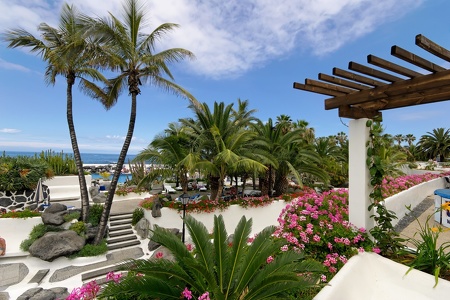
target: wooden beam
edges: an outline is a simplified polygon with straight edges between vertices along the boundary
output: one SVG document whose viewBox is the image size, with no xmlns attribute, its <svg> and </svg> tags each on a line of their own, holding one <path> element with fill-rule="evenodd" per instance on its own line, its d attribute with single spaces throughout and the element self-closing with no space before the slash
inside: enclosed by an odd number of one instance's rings
<svg viewBox="0 0 450 300">
<path fill-rule="evenodd" d="M 404 79 L 384 72 L 365 66 L 355 62 L 351 61 L 348 68 L 351 70 L 365 74 L 370 76 L 390 82 L 395 82 L 404 80 Z"/>
<path fill-rule="evenodd" d="M 406 94 L 402 94 L 394 97 L 391 97 L 374 101 L 368 103 L 360 104 L 363 108 L 374 110 L 384 110 L 396 108 L 406 107 L 432 103 L 450 100 L 450 87 L 441 87 L 443 88 L 433 89 L 423 93 Z"/>
<path fill-rule="evenodd" d="M 424 75 L 420 73 L 388 61 L 373 55 L 368 55 L 367 58 L 368 63 L 402 75 L 411 78 L 412 78 Z"/>
<path fill-rule="evenodd" d="M 346 95 L 346 94 L 339 92 L 334 91 L 327 89 L 310 85 L 301 84 L 301 83 L 294 82 L 293 86 L 295 89 L 299 89 L 302 90 L 316 93 L 321 94 L 332 96 L 339 96 Z"/>
<path fill-rule="evenodd" d="M 351 88 L 357 90 L 359 90 L 370 89 L 371 87 L 347 80 L 338 77 L 327 75 L 328 74 L 318 73 L 318 78 L 323 81 L 329 82 L 335 84 Z"/>
<path fill-rule="evenodd" d="M 352 107 L 345 105 L 339 107 L 339 117 L 354 119 L 369 118 L 369 119 L 380 118 L 381 120 L 382 114 L 382 113 L 378 111 L 371 110 L 367 110 L 363 108 L 359 107 Z"/>
<path fill-rule="evenodd" d="M 434 73 L 442 71 L 445 71 L 446 69 L 427 60 L 408 51 L 398 46 L 392 46 L 391 51 L 392 55 L 410 63 L 420 67 L 424 69 Z"/>
<path fill-rule="evenodd" d="M 424 36 L 420 34 L 418 34 L 415 39 L 415 44 L 425 50 L 440 58 L 450 62 L 450 51 L 443 47 L 435 43 Z"/>
<path fill-rule="evenodd" d="M 333 109 L 343 105 L 353 105 L 365 103 L 398 95 L 405 94 L 420 93 L 427 89 L 440 88 L 450 85 L 450 70 L 446 70 L 438 73 L 418 77 L 389 85 L 374 88 L 350 94 L 344 96 L 340 96 L 328 99 L 325 100 L 325 109 Z"/>
<path fill-rule="evenodd" d="M 333 68 L 333 75 L 349 79 L 358 82 L 374 87 L 377 87 L 386 85 L 387 83 L 383 82 L 363 76 L 344 70 L 337 68 Z"/>
<path fill-rule="evenodd" d="M 351 89 L 337 85 L 325 83 L 320 81 L 309 79 L 305 79 L 305 84 L 330 90 L 331 91 L 339 92 L 345 94 L 354 93 L 352 92 L 357 92 L 357 90 Z"/>
</svg>

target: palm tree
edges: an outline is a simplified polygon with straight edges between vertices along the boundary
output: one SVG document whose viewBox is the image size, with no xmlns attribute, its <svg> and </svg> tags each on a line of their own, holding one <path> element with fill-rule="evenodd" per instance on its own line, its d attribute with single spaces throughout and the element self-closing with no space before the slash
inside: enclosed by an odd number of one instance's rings
<svg viewBox="0 0 450 300">
<path fill-rule="evenodd" d="M 86 25 L 90 27 L 91 34 L 101 37 L 108 47 L 110 56 L 109 62 L 115 69 L 120 71 L 119 75 L 111 80 L 106 90 L 109 98 L 105 103 L 106 107 L 111 107 L 116 103 L 120 93 L 127 88 L 131 98 L 131 109 L 128 129 L 124 143 L 121 150 L 105 203 L 98 230 L 95 240 L 96 245 L 100 242 L 105 232 L 114 195 L 122 167 L 133 136 L 136 118 L 137 102 L 137 97 L 141 92 L 139 86 L 145 82 L 188 99 L 193 103 L 197 103 L 194 97 L 184 89 L 173 82 L 174 78 L 169 69 L 168 64 L 181 61 L 186 58 L 191 58 L 195 57 L 190 51 L 180 48 L 167 49 L 160 52 L 155 52 L 156 42 L 166 34 L 179 26 L 172 23 L 165 23 L 159 26 L 149 34 L 143 32 L 145 24 L 146 11 L 138 0 L 127 0 L 123 8 L 124 21 L 122 22 L 111 14 L 109 18 L 89 20 Z"/>
<path fill-rule="evenodd" d="M 406 134 L 405 136 L 405 140 L 408 144 L 410 148 L 411 147 L 413 142 L 417 139 L 416 138 L 413 134 Z"/>
<path fill-rule="evenodd" d="M 405 140 L 405 136 L 401 134 L 396 134 L 398 135 L 394 135 L 393 138 L 397 143 L 398 147 L 400 147 L 402 141 L 403 142 Z"/>
<path fill-rule="evenodd" d="M 199 109 L 199 107 L 192 107 L 196 116 L 196 120 L 190 119 L 181 119 L 182 124 L 188 128 L 186 132 L 191 135 L 191 139 L 194 141 L 192 151 L 186 159 L 196 163 L 196 167 L 210 173 L 209 179 L 211 188 L 211 199 L 215 199 L 222 194 L 223 188 L 223 182 L 228 171 L 241 170 L 263 171 L 265 168 L 263 164 L 259 162 L 263 158 L 260 154 L 259 150 L 255 147 L 255 133 L 247 129 L 252 119 L 247 113 L 237 113 L 232 109 L 233 104 L 226 105 L 222 102 L 220 103 L 214 102 L 214 109 L 213 113 L 205 102 Z"/>
<path fill-rule="evenodd" d="M 77 170 L 80 188 L 82 210 L 81 219 L 86 223 L 89 216 L 89 199 L 85 177 L 74 124 L 72 106 L 72 88 L 77 78 L 80 80 L 79 88 L 90 96 L 101 97 L 101 89 L 88 79 L 107 81 L 95 67 L 96 66 L 94 58 L 98 57 L 94 50 L 100 50 L 96 45 L 96 41 L 88 38 L 80 25 L 81 21 L 85 16 L 77 11 L 74 7 L 64 4 L 61 13 L 58 27 L 54 28 L 45 23 L 39 25 L 38 30 L 41 34 L 42 39 L 37 38 L 30 33 L 22 29 L 9 30 L 3 35 L 2 39 L 10 44 L 7 46 L 12 48 L 21 47 L 25 47 L 36 53 L 47 63 L 45 75 L 45 81 L 49 84 L 55 85 L 57 75 L 65 76 L 67 85 L 66 92 L 66 111 L 71 143 Z"/>
<path fill-rule="evenodd" d="M 444 128 L 436 128 L 432 132 L 428 132 L 419 139 L 418 145 L 422 151 L 428 155 L 428 158 L 435 159 L 439 154 L 441 161 L 445 161 L 445 159 L 450 153 L 450 129 L 445 130 Z"/>
<path fill-rule="evenodd" d="M 134 161 L 148 161 L 166 166 L 165 168 L 157 168 L 147 174 L 138 185 L 141 186 L 152 181 L 158 176 L 168 177 L 173 175 L 173 171 L 177 174 L 177 178 L 181 178 L 181 185 L 185 194 L 187 190 L 188 179 L 187 175 L 190 166 L 184 164 L 184 160 L 190 152 L 190 142 L 187 135 L 183 131 L 182 127 L 174 123 L 169 123 L 169 129 L 165 130 L 165 134 L 160 135 L 155 137 L 148 147 L 142 151 L 135 157 Z"/>
<path fill-rule="evenodd" d="M 146 260 L 133 260 L 123 266 L 124 270 L 130 270 L 129 275 L 119 283 L 109 283 L 101 294 L 100 298 L 113 299 L 180 299 L 184 289 L 188 289 L 196 299 L 205 292 L 209 292 L 210 299 L 246 300 L 255 299 L 276 299 L 285 298 L 289 291 L 302 290 L 315 286 L 319 273 L 324 269 L 318 262 L 304 260 L 304 254 L 293 251 L 282 252 L 278 250 L 286 243 L 281 239 L 271 237 L 275 228 L 271 226 L 267 227 L 257 235 L 251 244 L 247 243 L 251 231 L 252 221 L 242 217 L 233 234 L 231 243 L 226 231 L 222 215 L 214 216 L 213 242 L 206 227 L 189 215 L 185 218 L 187 229 L 192 239 L 194 249 L 191 253 L 175 234 L 161 228 L 155 228 L 152 240 L 167 248 L 173 256 L 173 260 L 163 258 Z"/>
</svg>

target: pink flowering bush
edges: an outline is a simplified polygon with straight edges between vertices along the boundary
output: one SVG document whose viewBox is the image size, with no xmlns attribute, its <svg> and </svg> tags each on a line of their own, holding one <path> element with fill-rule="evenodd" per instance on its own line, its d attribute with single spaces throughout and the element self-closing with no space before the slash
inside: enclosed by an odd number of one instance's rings
<svg viewBox="0 0 450 300">
<path fill-rule="evenodd" d="M 373 245 L 364 229 L 357 229 L 348 222 L 348 191 L 343 190 L 331 191 L 320 194 L 313 192 L 305 195 L 294 200 L 284 208 L 280 215 L 278 220 L 280 224 L 274 234 L 275 236 L 286 239 L 289 246 L 293 250 L 302 252 L 314 259 L 321 262 L 327 268 L 328 272 L 322 279 L 322 281 L 329 280 L 347 261 L 351 257 L 359 252 L 368 251 L 372 251 Z M 287 251 L 286 247 L 282 247 L 281 251 Z"/>
<path fill-rule="evenodd" d="M 383 178 L 381 186 L 381 192 L 383 198 L 387 198 L 399 193 L 421 183 L 429 181 L 441 177 L 450 175 L 450 173 L 435 174 L 431 173 L 426 173 L 419 175 L 410 175 L 400 176 L 395 178 L 391 177 L 387 177 Z"/>
</svg>

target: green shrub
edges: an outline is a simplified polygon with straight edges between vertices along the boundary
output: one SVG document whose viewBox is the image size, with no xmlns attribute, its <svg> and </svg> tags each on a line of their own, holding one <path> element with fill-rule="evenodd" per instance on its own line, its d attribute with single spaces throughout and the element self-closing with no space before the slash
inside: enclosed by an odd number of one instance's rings
<svg viewBox="0 0 450 300">
<path fill-rule="evenodd" d="M 150 210 L 152 209 L 153 205 L 153 203 L 154 197 L 148 197 L 150 198 L 146 198 L 139 203 L 139 206 L 143 208 L 143 209 Z"/>
<path fill-rule="evenodd" d="M 60 228 L 55 226 L 40 224 L 36 225 L 35 225 L 30 233 L 28 238 L 21 242 L 20 247 L 21 251 L 28 251 L 30 246 L 38 239 L 48 232 L 55 232 L 64 230 Z"/>
<path fill-rule="evenodd" d="M 133 211 L 132 220 L 132 224 L 133 226 L 137 224 L 144 216 L 144 210 L 141 208 L 137 208 Z"/>
<path fill-rule="evenodd" d="M 86 231 L 86 226 L 84 222 L 80 221 L 77 222 L 72 224 L 69 228 L 69 230 L 71 230 L 75 231 L 78 235 L 83 236 L 85 235 Z"/>
<path fill-rule="evenodd" d="M 41 216 L 41 213 L 36 211 L 32 211 L 28 209 L 26 209 L 22 211 L 15 211 L 5 212 L 0 214 L 0 218 L 29 218 L 34 217 Z"/>
<path fill-rule="evenodd" d="M 103 205 L 101 204 L 95 204 L 91 206 L 90 207 L 90 211 L 88 221 L 92 226 L 96 226 L 99 224 L 103 210 Z"/>
<path fill-rule="evenodd" d="M 108 252 L 107 243 L 105 239 L 104 238 L 99 245 L 86 244 L 80 251 L 70 256 L 70 258 L 83 257 L 89 257 L 96 256 L 104 254 Z"/>
<path fill-rule="evenodd" d="M 73 220 L 77 220 L 79 219 L 81 214 L 79 213 L 81 212 L 74 212 L 67 214 L 63 216 L 63 218 L 65 222 L 69 222 Z"/>
<path fill-rule="evenodd" d="M 40 152 L 40 157 L 43 161 L 47 162 L 53 171 L 56 176 L 63 175 L 74 175 L 78 174 L 74 158 L 71 154 L 66 154 L 62 151 L 61 153 L 56 153 L 50 150 Z"/>
<path fill-rule="evenodd" d="M 6 156 L 4 152 L 0 159 L 0 191 L 10 191 L 33 190 L 35 189 L 40 178 L 50 178 L 51 174 L 49 166 L 46 162 L 37 157 L 32 157 L 22 156 L 12 157 Z"/>
</svg>

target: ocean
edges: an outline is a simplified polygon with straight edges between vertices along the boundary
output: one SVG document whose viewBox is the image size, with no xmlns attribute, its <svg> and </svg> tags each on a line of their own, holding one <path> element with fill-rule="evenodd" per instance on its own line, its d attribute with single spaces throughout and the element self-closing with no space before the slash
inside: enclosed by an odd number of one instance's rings
<svg viewBox="0 0 450 300">
<path fill-rule="evenodd" d="M 87 153 L 81 153 L 82 160 L 83 164 L 104 165 L 113 164 L 117 164 L 117 159 L 118 161 L 119 154 L 109 154 Z M 0 152 L 2 156 L 4 152 L 6 156 L 14 157 L 19 156 L 32 156 L 39 155 L 40 153 L 33 152 L 11 151 Z M 131 179 L 131 174 L 121 174 L 119 178 L 119 183 L 124 183 L 127 179 Z M 136 155 L 127 155 L 125 161 L 125 165 L 130 161 L 136 157 Z M 98 173 L 91 174 L 93 179 L 102 178 Z M 66 153 L 70 155 L 74 154 L 70 152 Z M 55 152 L 56 154 L 60 154 L 62 152 Z"/>
<path fill-rule="evenodd" d="M 99 165 L 116 164 L 119 156 L 119 154 L 110 154 L 88 153 L 81 153 L 82 160 L 83 164 L 94 164 Z M 6 156 L 14 157 L 19 156 L 34 156 L 35 154 L 39 155 L 41 152 L 33 152 L 11 151 L 5 151 L 0 153 L 1 156 L 4 152 Z M 129 154 L 126 158 L 124 163 L 126 164 L 137 156 Z M 72 152 L 67 152 L 67 154 L 72 155 Z M 55 152 L 56 154 L 60 154 L 62 152 Z"/>
</svg>

